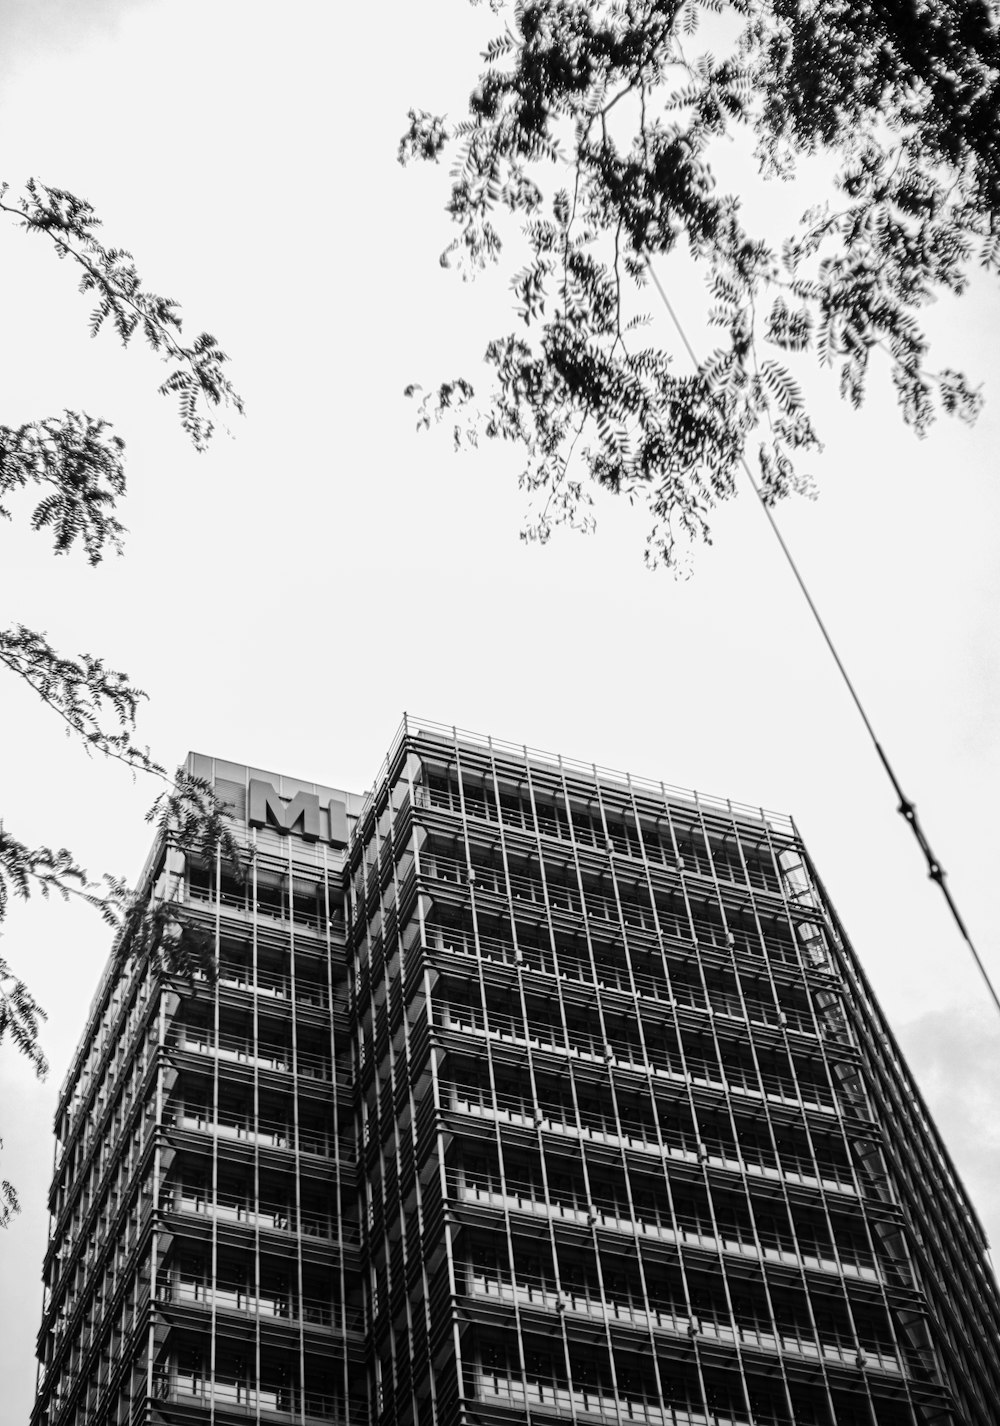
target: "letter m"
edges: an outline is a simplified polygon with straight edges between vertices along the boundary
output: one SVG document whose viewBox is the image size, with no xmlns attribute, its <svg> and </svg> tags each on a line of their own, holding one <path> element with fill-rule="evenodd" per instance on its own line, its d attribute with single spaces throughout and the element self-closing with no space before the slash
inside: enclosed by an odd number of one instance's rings
<svg viewBox="0 0 1000 1426">
<path fill-rule="evenodd" d="M 259 779 L 250 779 L 248 821 L 251 826 L 262 827 L 271 824 L 282 834 L 290 834 L 301 819 L 301 834 L 306 840 L 316 841 L 319 836 L 319 800 L 316 794 L 300 792 L 286 805 L 271 784 Z"/>
</svg>

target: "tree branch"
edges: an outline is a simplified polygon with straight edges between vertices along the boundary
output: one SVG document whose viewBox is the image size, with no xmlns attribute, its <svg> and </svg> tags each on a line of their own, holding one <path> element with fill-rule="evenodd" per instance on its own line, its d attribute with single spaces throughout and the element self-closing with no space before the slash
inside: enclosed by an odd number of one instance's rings
<svg viewBox="0 0 1000 1426">
<path fill-rule="evenodd" d="M 140 326 L 150 348 L 165 360 L 178 364 L 158 389 L 160 393 L 177 395 L 182 425 L 198 450 L 204 450 L 214 431 L 213 422 L 198 413 L 198 402 L 203 401 L 211 408 L 229 404 L 242 415 L 244 405 L 222 368 L 228 359 L 211 335 L 203 333 L 188 347 L 175 337 L 182 325 L 175 301 L 144 290 L 131 254 L 122 249 L 106 248 L 94 234 L 100 223 L 90 205 L 69 192 L 28 179 L 25 195 L 15 203 L 3 202 L 10 185 L 0 185 L 0 211 L 16 218 L 23 228 L 51 239 L 58 258 L 69 258 L 82 269 L 80 292 L 96 292 L 99 301 L 91 316 L 91 334 L 95 336 L 109 317 L 123 345 L 127 345 Z"/>
<path fill-rule="evenodd" d="M 73 660 L 59 656 L 41 633 L 17 625 L 7 630 L 0 630 L 0 663 L 25 682 L 83 743 L 88 752 L 96 751 L 129 767 L 166 779 L 165 769 L 151 758 L 148 749 L 139 748 L 132 739 L 139 704 L 147 695 L 131 684 L 126 674 L 107 668 L 102 659 L 86 653 Z M 117 734 L 102 727 L 101 718 L 106 708 L 114 711 L 121 729 Z"/>
</svg>

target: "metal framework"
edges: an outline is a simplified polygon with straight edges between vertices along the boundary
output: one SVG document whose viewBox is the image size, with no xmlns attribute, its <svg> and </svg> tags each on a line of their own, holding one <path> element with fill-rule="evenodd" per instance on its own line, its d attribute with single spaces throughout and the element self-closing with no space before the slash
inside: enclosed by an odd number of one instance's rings
<svg viewBox="0 0 1000 1426">
<path fill-rule="evenodd" d="M 249 770 L 194 757 L 191 769 L 209 775 L 232 803 L 238 831 L 250 845 L 250 875 L 242 887 L 216 867 L 192 864 L 168 844 L 154 847 L 144 880 L 150 897 L 180 896 L 184 915 L 215 939 L 218 980 L 168 981 L 134 965 L 123 978 L 107 972 L 58 1107 L 38 1393 L 33 1421 L 51 1426 L 240 1420 L 345 1422 L 364 1419 L 364 1311 L 360 1285 L 353 1086 L 344 942 L 343 853 L 266 829 L 248 833 L 243 823 Z"/>
<path fill-rule="evenodd" d="M 145 879 L 151 897 L 181 890 L 185 911 L 216 938 L 218 982 L 170 983 L 140 967 L 106 976 L 60 1102 L 35 1426 L 132 1426 L 136 1422 L 462 1423 L 564 1422 L 701 1426 L 992 1426 L 1000 1393 L 1000 1304 L 979 1225 L 790 819 L 407 717 L 368 797 L 350 799 L 351 845 L 345 854 L 268 828 L 246 829 L 253 873 L 245 889 L 159 845 Z M 230 800 L 239 832 L 250 770 L 194 759 Z"/>
</svg>

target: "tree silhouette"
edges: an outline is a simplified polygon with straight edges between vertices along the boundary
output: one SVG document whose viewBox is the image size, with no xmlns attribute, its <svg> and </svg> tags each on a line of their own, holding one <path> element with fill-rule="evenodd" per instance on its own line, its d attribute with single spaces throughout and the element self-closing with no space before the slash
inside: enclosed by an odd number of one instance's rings
<svg viewBox="0 0 1000 1426">
<path fill-rule="evenodd" d="M 860 406 L 874 359 L 888 364 L 904 420 L 921 435 L 940 412 L 973 420 L 980 396 L 959 371 L 931 366 L 920 310 L 938 293 L 962 293 L 976 264 L 994 274 L 1000 264 L 1000 39 L 990 7 L 981 0 L 571 0 L 490 0 L 508 22 L 484 52 L 485 66 L 461 123 L 412 109 L 400 161 L 453 155 L 448 213 L 460 231 L 441 258 L 470 276 L 488 264 L 506 263 L 512 220 L 529 257 L 509 264 L 519 328 L 491 340 L 484 355 L 493 383 L 481 400 L 471 379 L 448 380 L 420 399 L 420 424 L 450 420 L 457 442 L 500 438 L 524 448 L 522 484 L 534 497 L 525 537 L 546 539 L 555 523 L 589 524 L 594 486 L 625 495 L 649 508 L 648 559 L 675 562 L 679 539 L 708 538 L 710 509 L 733 493 L 738 466 L 748 457 L 766 501 L 810 486 L 803 464 L 820 443 L 794 371 L 809 359 L 837 371 L 842 397 Z M 665 259 L 683 252 L 704 275 L 708 321 L 722 333 L 719 345 L 691 367 L 643 338 L 642 290 Z M 826 198 L 779 240 L 747 231 L 740 194 L 721 190 L 715 173 L 721 140 L 743 142 L 762 180 L 792 180 L 817 157 L 829 173 Z"/>
<path fill-rule="evenodd" d="M 126 347 L 137 334 L 169 368 L 158 390 L 177 399 L 180 423 L 198 451 L 205 450 L 214 432 L 212 413 L 225 406 L 242 413 L 243 405 L 225 372 L 226 357 L 213 336 L 202 334 L 185 346 L 177 303 L 145 289 L 129 252 L 104 246 L 98 235 L 100 224 L 90 205 L 69 193 L 30 179 L 18 196 L 0 184 L 0 209 L 27 233 L 50 242 L 56 256 L 79 267 L 79 290 L 95 300 L 89 323 L 93 336 L 108 326 Z M 173 778 L 136 739 L 136 718 L 145 695 L 129 677 L 88 652 L 70 658 L 56 651 L 43 633 L 16 623 L 0 630 L 0 666 L 26 683 L 56 720 L 87 749 L 156 779 L 163 786 L 147 817 L 178 845 L 214 858 L 218 852 L 239 875 L 242 858 L 211 785 L 179 768 Z M 116 516 L 125 491 L 124 443 L 105 419 L 67 410 L 15 426 L 0 425 L 0 517 L 14 519 L 11 497 L 34 489 L 30 528 L 50 533 L 57 556 L 81 549 L 92 567 L 123 546 L 124 528 Z M 120 965 L 135 956 L 153 958 L 167 973 L 190 975 L 197 966 L 213 971 L 212 948 L 185 923 L 182 912 L 169 900 L 147 905 L 121 881 L 108 875 L 94 881 L 66 848 L 28 846 L 7 829 L 0 815 L 0 923 L 13 896 L 78 897 L 94 908 L 117 933 L 116 952 Z M 39 1036 L 44 1010 L 5 958 L 0 958 L 0 1044 L 6 1037 L 43 1075 L 48 1071 Z M 20 1209 L 14 1186 L 0 1180 L 0 1228 Z"/>
</svg>

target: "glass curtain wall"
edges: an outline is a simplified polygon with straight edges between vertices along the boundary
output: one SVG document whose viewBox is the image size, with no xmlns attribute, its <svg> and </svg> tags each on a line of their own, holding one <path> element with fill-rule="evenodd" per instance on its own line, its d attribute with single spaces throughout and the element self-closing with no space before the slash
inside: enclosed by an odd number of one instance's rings
<svg viewBox="0 0 1000 1426">
<path fill-rule="evenodd" d="M 981 1229 L 791 820 L 787 818 L 407 718 L 368 797 L 341 794 L 351 824 L 347 851 L 289 819 L 306 784 L 273 779 L 274 807 L 248 828 L 249 769 L 195 757 L 190 768 L 213 779 L 248 850 L 244 882 L 159 840 L 146 867 L 143 895 L 171 899 L 214 948 L 217 976 L 168 977 L 112 956 L 59 1102 L 35 1426 L 499 1426 L 530 1421 L 652 1426 L 994 1426 L 1000 1390 L 1000 1305 Z"/>
<path fill-rule="evenodd" d="M 342 854 L 264 828 L 249 832 L 248 878 L 242 884 L 221 866 L 192 862 L 165 843 L 155 849 L 146 881 L 148 895 L 178 899 L 183 918 L 206 932 L 215 948 L 218 977 L 163 978 L 137 965 L 120 983 L 109 973 L 61 1098 L 41 1350 L 36 1426 L 126 1426 L 146 1419 L 162 1423 L 234 1420 L 351 1423 L 368 1420 L 364 1400 L 351 1401 L 352 1374 L 363 1392 L 363 1308 L 360 1291 L 354 1112 L 344 938 Z M 222 787 L 236 801 L 245 789 Z"/>
<path fill-rule="evenodd" d="M 694 1426 L 890 1426 L 994 1420 L 997 1300 L 978 1229 L 790 820 L 407 720 L 357 826 L 350 862 L 350 947 L 364 1168 L 362 1230 L 373 1418 L 388 1421 L 584 1419 Z"/>
</svg>

